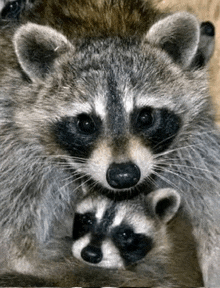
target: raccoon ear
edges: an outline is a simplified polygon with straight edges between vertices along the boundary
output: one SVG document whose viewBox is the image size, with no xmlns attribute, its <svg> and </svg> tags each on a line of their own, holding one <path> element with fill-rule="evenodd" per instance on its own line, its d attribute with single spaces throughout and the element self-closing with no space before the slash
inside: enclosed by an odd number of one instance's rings
<svg viewBox="0 0 220 288">
<path fill-rule="evenodd" d="M 145 40 L 152 44 L 161 48 L 168 53 L 173 60 L 184 68 L 189 67 L 196 53 L 198 47 L 200 35 L 200 30 L 199 23 L 196 18 L 196 17 L 189 13 L 185 12 L 177 12 L 162 19 L 155 23 L 149 30 L 146 36 Z"/>
<path fill-rule="evenodd" d="M 176 190 L 168 188 L 166 189 L 160 189 L 153 192 L 149 196 L 151 197 L 154 214 L 162 221 L 166 223 L 172 219 L 174 217 L 178 210 L 180 206 L 181 200 L 181 198 L 179 194 Z"/>
<path fill-rule="evenodd" d="M 72 45 L 65 36 L 50 27 L 29 23 L 20 27 L 17 31 L 14 36 L 14 45 L 16 54 L 19 62 L 24 71 L 29 77 L 33 81 L 41 80 L 45 80 L 46 76 L 52 72 L 53 72 L 56 60 L 63 54 L 67 53 L 70 49 L 74 49 Z"/>
</svg>

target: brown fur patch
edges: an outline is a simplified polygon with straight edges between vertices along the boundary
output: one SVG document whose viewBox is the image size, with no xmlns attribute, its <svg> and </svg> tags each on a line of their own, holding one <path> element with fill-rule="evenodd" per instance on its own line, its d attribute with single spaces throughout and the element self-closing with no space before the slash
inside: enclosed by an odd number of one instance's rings
<svg viewBox="0 0 220 288">
<path fill-rule="evenodd" d="M 41 0 L 35 11 L 31 11 L 33 14 L 33 21 L 42 23 L 41 19 L 37 19 L 34 15 L 41 15 L 47 25 L 49 25 L 65 33 L 68 37 L 81 36 L 107 36 L 111 35 L 124 36 L 132 34 L 140 34 L 145 32 L 149 26 L 155 19 L 157 12 L 148 3 L 147 10 L 142 0 L 130 1 L 122 0 L 124 1 L 115 1 L 99 0 L 97 6 L 97 0 L 89 0 L 69 1 L 65 0 L 62 4 L 59 4 L 60 1 L 53 0 L 55 1 Z M 56 15 L 56 17 L 50 16 L 52 15 Z"/>
</svg>

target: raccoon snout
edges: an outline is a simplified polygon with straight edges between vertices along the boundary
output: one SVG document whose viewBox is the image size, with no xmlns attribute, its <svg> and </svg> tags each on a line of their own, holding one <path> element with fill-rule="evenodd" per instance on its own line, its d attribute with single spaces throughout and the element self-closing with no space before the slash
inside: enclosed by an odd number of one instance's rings
<svg viewBox="0 0 220 288">
<path fill-rule="evenodd" d="M 130 188 L 137 184 L 140 179 L 141 174 L 140 170 L 138 166 L 131 162 L 127 162 L 129 163 L 114 163 L 110 165 L 107 171 L 107 175 L 106 176 L 108 184 L 113 188 L 120 189 Z"/>
<path fill-rule="evenodd" d="M 100 263 L 103 257 L 103 255 L 101 249 L 99 247 L 91 246 L 93 245 L 89 245 L 85 247 L 84 247 L 82 251 L 81 250 L 81 255 L 82 259 L 89 263 L 96 264 Z"/>
</svg>

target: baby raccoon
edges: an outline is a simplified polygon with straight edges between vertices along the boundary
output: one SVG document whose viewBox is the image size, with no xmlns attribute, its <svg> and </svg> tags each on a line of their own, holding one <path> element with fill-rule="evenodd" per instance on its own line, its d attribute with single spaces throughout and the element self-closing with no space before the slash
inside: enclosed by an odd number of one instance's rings
<svg viewBox="0 0 220 288">
<path fill-rule="evenodd" d="M 220 134 L 214 123 L 214 116 L 207 86 L 206 66 L 212 54 L 214 43 L 214 30 L 212 25 L 207 23 L 203 27 L 193 15 L 183 12 L 165 15 L 153 8 L 149 1 L 139 0 L 98 1 L 92 0 L 67 1 L 55 0 L 37 0 L 33 8 L 22 20 L 25 24 L 18 28 L 12 40 L 4 30 L 0 31 L 1 58 L 0 65 L 0 167 L 1 171 L 0 186 L 0 218 L 1 240 L 9 246 L 8 265 L 17 271 L 35 274 L 44 245 L 53 238 L 53 223 L 65 219 L 65 215 L 74 211 L 78 196 L 96 191 L 116 200 L 130 198 L 138 194 L 147 194 L 160 188 L 172 187 L 180 191 L 185 211 L 191 219 L 195 236 L 198 243 L 198 254 L 206 285 L 218 283 L 219 248 L 220 190 Z"/>
<path fill-rule="evenodd" d="M 101 196 L 93 197 L 87 197 L 77 206 L 73 226 L 73 241 L 72 251 L 74 256 L 78 259 L 92 266 L 113 269 L 126 269 L 138 273 L 137 277 L 144 276 L 160 275 L 157 285 L 159 285 L 163 278 L 169 279 L 173 284 L 189 286 L 203 286 L 202 278 L 196 254 L 196 248 L 194 240 L 190 235 L 192 233 L 189 222 L 180 212 L 180 196 L 175 190 L 169 189 L 162 189 L 150 193 L 146 198 L 142 197 L 133 200 L 117 202 L 109 200 Z M 187 258 L 187 265 L 183 264 Z"/>
<path fill-rule="evenodd" d="M 162 189 L 155 192 L 150 193 L 146 200 L 143 199 L 116 202 L 100 196 L 96 197 L 87 197 L 77 206 L 74 218 L 73 231 L 73 239 L 74 243 L 72 249 L 73 255 L 77 258 L 93 265 L 106 268 L 123 268 L 136 262 L 142 259 L 148 254 L 151 260 L 158 249 L 162 257 L 163 252 L 170 248 L 170 244 L 166 234 L 166 226 L 168 221 L 172 219 L 179 209 L 180 203 L 180 197 L 175 190 L 167 189 Z M 144 205 L 145 200 L 148 203 Z"/>
<path fill-rule="evenodd" d="M 8 274 L 0 277 L 0 284 L 4 286 L 17 284 L 30 285 L 63 286 L 72 286 L 78 283 L 83 286 L 89 283 L 93 286 L 106 285 L 138 287 L 142 286 L 179 287 L 193 287 L 203 286 L 202 277 L 196 253 L 196 244 L 192 235 L 192 228 L 188 218 L 184 216 L 180 203 L 180 195 L 173 189 L 161 189 L 151 193 L 146 197 L 142 196 L 128 201 L 112 201 L 99 195 L 86 196 L 83 200 L 78 203 L 74 219 L 72 238 L 72 253 L 80 262 L 76 262 L 75 268 L 71 270 L 71 264 L 67 267 L 59 263 L 52 275 L 48 267 L 44 268 L 49 272 L 46 278 L 27 277 L 17 274 L 12 275 Z M 80 282 L 75 282 L 83 272 Z M 90 281 L 86 282 L 87 277 L 90 277 Z M 59 228 L 58 234 L 62 233 Z"/>
</svg>

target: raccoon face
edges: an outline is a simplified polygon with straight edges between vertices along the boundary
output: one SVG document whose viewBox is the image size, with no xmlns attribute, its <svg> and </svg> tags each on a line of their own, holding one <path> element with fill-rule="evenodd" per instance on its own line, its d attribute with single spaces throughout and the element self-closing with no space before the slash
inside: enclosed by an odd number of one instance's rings
<svg viewBox="0 0 220 288">
<path fill-rule="evenodd" d="M 48 27 L 32 24 L 28 24 L 18 29 L 14 39 L 15 50 L 21 67 L 29 79 L 24 85 L 27 96 L 21 95 L 16 90 L 16 101 L 20 103 L 15 113 L 15 122 L 23 132 L 23 139 L 40 142 L 44 150 L 48 155 L 67 161 L 69 166 L 82 182 L 82 186 L 86 191 L 98 186 L 100 191 L 104 193 L 118 192 L 139 193 L 141 185 L 152 182 L 157 166 L 157 160 L 167 149 L 171 149 L 184 133 L 197 116 L 196 111 L 202 111 L 202 107 L 207 105 L 201 91 L 205 89 L 203 74 L 196 71 L 187 71 L 192 64 L 196 55 L 199 43 L 199 25 L 197 21 L 192 15 L 185 13 L 176 13 L 155 23 L 141 40 L 133 37 L 127 39 L 113 38 L 82 39 L 73 45 L 61 34 Z M 204 89 L 198 88 L 198 80 L 204 84 Z M 192 112 L 191 106 L 200 107 Z"/>
<path fill-rule="evenodd" d="M 167 249 L 169 245 L 165 247 L 166 223 L 173 218 L 178 210 L 180 203 L 180 198 L 176 191 L 169 189 L 162 189 L 150 193 L 146 200 L 147 204 L 147 209 L 145 209 L 144 201 L 136 201 L 114 202 L 106 198 L 98 197 L 87 197 L 78 205 L 74 220 L 73 231 L 73 242 L 72 251 L 74 256 L 86 263 L 94 266 L 108 268 L 122 268 L 135 263 L 146 257 L 148 253 L 151 259 L 158 248 L 162 252 L 161 246 Z"/>
<path fill-rule="evenodd" d="M 134 187 L 152 173 L 154 164 L 154 154 L 164 151 L 170 144 L 180 128 L 180 117 L 168 109 L 160 108 L 156 109 L 149 106 L 135 109 L 130 115 L 124 116 L 129 118 L 126 124 L 125 119 L 116 120 L 112 118 L 109 122 L 102 121 L 101 117 L 96 114 L 83 113 L 71 118 L 64 118 L 60 120 L 52 127 L 56 142 L 74 158 L 76 163 L 72 164 L 77 171 L 81 171 L 87 175 L 91 174 L 93 180 L 100 181 L 103 186 L 109 189 L 116 190 L 122 190 Z M 122 121 L 124 121 L 124 127 L 120 127 Z M 110 128 L 107 126 L 116 126 Z"/>
</svg>

